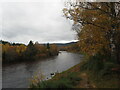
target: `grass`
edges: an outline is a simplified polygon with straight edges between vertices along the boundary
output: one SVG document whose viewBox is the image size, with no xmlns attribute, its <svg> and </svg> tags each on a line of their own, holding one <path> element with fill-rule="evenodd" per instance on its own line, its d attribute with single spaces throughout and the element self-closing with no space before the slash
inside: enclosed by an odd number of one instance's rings
<svg viewBox="0 0 120 90">
<path fill-rule="evenodd" d="M 88 77 L 88 79 L 92 85 L 93 83 L 95 87 L 100 88 L 120 88 L 120 71 L 114 71 L 111 69 L 115 68 L 120 67 L 119 65 L 114 62 L 115 61 L 110 58 L 106 56 L 106 57 L 99 55 L 95 55 L 97 56 L 90 57 L 88 61 L 86 60 L 81 66 L 80 71 L 85 71 L 83 72 L 87 73 Z"/>
<path fill-rule="evenodd" d="M 55 75 L 58 76 L 53 78 L 53 79 L 46 81 L 39 82 L 37 85 L 31 84 L 31 86 L 29 87 L 34 88 L 74 88 L 74 85 L 78 84 L 81 79 L 78 75 L 80 75 L 76 72 L 70 72 L 69 74 L 59 75 Z"/>
<path fill-rule="evenodd" d="M 93 57 L 88 60 L 84 60 L 79 64 L 78 64 L 71 68 L 61 73 L 57 73 L 52 79 L 45 81 L 39 82 L 36 86 L 34 85 L 30 87 L 33 88 L 120 88 L 120 73 L 112 71 L 112 68 L 117 67 L 120 65 L 116 66 L 118 65 L 114 63 L 110 60 L 108 61 L 102 61 L 101 62 L 102 58 L 106 59 L 103 57 L 100 57 L 100 59 L 97 55 L 97 57 Z"/>
<path fill-rule="evenodd" d="M 116 74 L 111 75 L 107 75 L 103 77 L 100 78 L 96 76 L 91 73 L 87 74 L 89 75 L 89 81 L 90 79 L 91 83 L 94 83 L 97 88 L 120 88 L 120 80 L 118 79 L 118 75 Z"/>
</svg>

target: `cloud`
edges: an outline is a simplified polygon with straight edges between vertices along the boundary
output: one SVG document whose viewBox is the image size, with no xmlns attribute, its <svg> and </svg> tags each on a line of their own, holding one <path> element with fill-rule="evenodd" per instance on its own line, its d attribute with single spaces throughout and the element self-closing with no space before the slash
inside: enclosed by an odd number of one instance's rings
<svg viewBox="0 0 120 90">
<path fill-rule="evenodd" d="M 29 43 L 29 40 L 37 41 L 41 43 L 52 42 L 66 42 L 70 41 L 75 40 L 75 32 L 71 30 L 72 23 L 64 18 L 63 15 L 62 10 L 64 6 L 63 2 L 52 0 L 48 2 L 43 0 L 39 2 L 3 2 L 1 8 L 2 6 L 2 38 L 3 40 L 7 40 L 13 42 Z M 14 1 L 16 0 L 12 0 Z M 33 0 L 29 0 L 31 1 Z"/>
</svg>

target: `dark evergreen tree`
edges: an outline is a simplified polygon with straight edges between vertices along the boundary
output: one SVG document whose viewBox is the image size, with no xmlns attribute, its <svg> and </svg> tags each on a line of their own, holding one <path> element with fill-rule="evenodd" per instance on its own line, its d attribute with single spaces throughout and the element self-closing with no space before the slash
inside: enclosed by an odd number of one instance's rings
<svg viewBox="0 0 120 90">
<path fill-rule="evenodd" d="M 50 49 L 50 46 L 48 42 L 47 45 L 47 49 Z"/>
<path fill-rule="evenodd" d="M 32 41 L 30 41 L 25 52 L 25 57 L 28 57 L 24 59 L 31 60 L 35 59 L 35 57 L 36 53 L 37 55 L 37 50 L 34 45 Z"/>
</svg>

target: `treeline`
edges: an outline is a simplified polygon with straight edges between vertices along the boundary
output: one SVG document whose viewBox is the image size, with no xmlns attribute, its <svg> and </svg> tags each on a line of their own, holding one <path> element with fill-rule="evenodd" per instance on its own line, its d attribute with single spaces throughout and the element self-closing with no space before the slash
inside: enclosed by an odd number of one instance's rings
<svg viewBox="0 0 120 90">
<path fill-rule="evenodd" d="M 46 58 L 51 56 L 58 55 L 58 50 L 57 46 L 53 44 L 49 44 L 49 43 L 42 45 L 44 44 L 40 44 L 36 42 L 35 45 L 31 40 L 28 45 L 20 44 L 16 43 L 18 44 L 14 43 L 4 42 L 1 44 L 2 48 L 2 62 L 5 63 L 10 63 L 20 61 L 18 62 L 25 61 L 29 61 L 38 59 L 42 58 Z"/>
<path fill-rule="evenodd" d="M 80 50 L 79 43 L 77 42 L 72 44 L 59 47 L 59 50 L 64 51 L 73 52 L 77 53 L 81 51 Z"/>
</svg>

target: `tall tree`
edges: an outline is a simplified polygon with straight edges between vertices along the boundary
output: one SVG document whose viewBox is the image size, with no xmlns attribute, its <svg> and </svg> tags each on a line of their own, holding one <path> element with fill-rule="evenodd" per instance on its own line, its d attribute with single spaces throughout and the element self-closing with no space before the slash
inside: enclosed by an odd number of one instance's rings
<svg viewBox="0 0 120 90">
<path fill-rule="evenodd" d="M 120 3 L 118 2 L 84 2 L 74 1 L 76 2 L 71 2 L 67 3 L 67 7 L 63 9 L 64 14 L 66 17 L 67 18 L 74 21 L 73 28 L 78 34 L 78 38 L 80 43 L 81 49 L 81 50 L 90 55 L 94 55 L 97 53 L 109 54 L 111 56 L 115 56 L 118 63 L 120 64 Z"/>
</svg>

